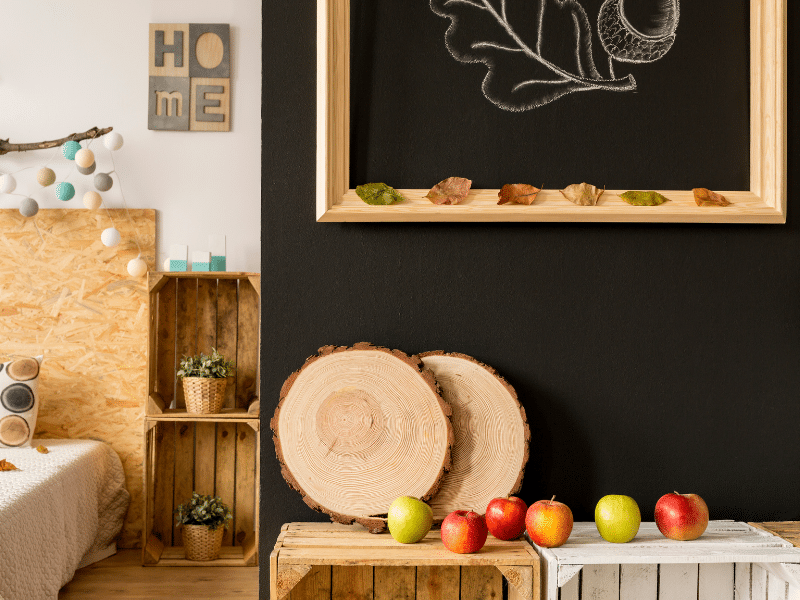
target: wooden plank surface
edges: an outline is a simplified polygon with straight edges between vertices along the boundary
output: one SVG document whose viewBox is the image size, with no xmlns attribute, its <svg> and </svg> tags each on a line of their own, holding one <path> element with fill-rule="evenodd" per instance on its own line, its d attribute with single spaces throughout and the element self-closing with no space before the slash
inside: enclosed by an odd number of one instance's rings
<svg viewBox="0 0 800 600">
<path fill-rule="evenodd" d="M 173 533 L 174 466 L 175 427 L 171 424 L 158 424 L 155 429 L 155 464 L 152 493 L 153 497 L 153 532 L 166 547 L 172 545 Z"/>
<path fill-rule="evenodd" d="M 574 577 L 560 588 L 560 600 L 580 600 L 582 576 L 580 574 Z"/>
<path fill-rule="evenodd" d="M 461 579 L 460 600 L 502 600 L 503 582 L 503 577 L 496 567 L 474 566 L 476 567 L 465 567 L 461 569 Z"/>
<path fill-rule="evenodd" d="M 374 600 L 415 600 L 416 596 L 416 567 L 390 567 L 376 566 L 374 569 Z"/>
<path fill-rule="evenodd" d="M 195 423 L 175 423 L 175 455 L 174 462 L 175 478 L 173 504 L 175 508 L 191 500 L 194 489 L 194 443 Z M 173 523 L 173 546 L 182 546 L 182 529 Z M 165 425 L 169 427 L 170 423 Z"/>
<path fill-rule="evenodd" d="M 288 596 L 288 600 L 331 600 L 331 580 L 332 570 L 330 566 L 314 566 L 310 572 L 295 586 Z M 277 600 L 277 598 L 272 598 L 269 600 Z"/>
<path fill-rule="evenodd" d="M 696 598 L 698 591 L 698 564 L 663 564 L 660 566 L 659 587 L 660 600 L 685 600 L 688 598 Z"/>
<path fill-rule="evenodd" d="M 173 406 L 176 392 L 176 376 L 177 366 L 175 354 L 177 295 L 176 296 L 177 285 L 175 279 L 168 279 L 158 293 L 157 310 L 156 355 L 152 358 L 156 366 L 156 390 L 162 397 L 166 407 Z"/>
<path fill-rule="evenodd" d="M 195 355 L 197 346 L 197 278 L 184 278 L 176 280 L 177 288 L 176 292 L 177 300 L 176 326 L 176 369 L 182 358 Z M 183 388 L 179 381 L 176 387 L 176 395 L 175 408 L 185 407 L 185 400 Z"/>
<path fill-rule="evenodd" d="M 331 600 L 372 600 L 373 596 L 373 571 L 372 567 L 366 566 L 336 566 L 332 568 L 331 587 Z"/>
<path fill-rule="evenodd" d="M 197 352 L 211 355 L 212 350 L 216 345 L 217 323 L 217 281 L 212 279 L 197 279 Z"/>
<path fill-rule="evenodd" d="M 652 564 L 645 564 L 639 565 L 627 564 L 620 567 L 620 600 L 658 600 L 658 565 Z"/>
<path fill-rule="evenodd" d="M 770 600 L 785 600 L 788 592 L 788 583 L 768 572 L 767 593 L 767 598 Z"/>
<path fill-rule="evenodd" d="M 256 432 L 247 424 L 239 423 L 236 427 L 236 453 L 235 526 L 234 545 L 242 545 L 246 538 L 254 534 L 255 496 L 256 485 L 255 474 L 255 466 Z"/>
<path fill-rule="evenodd" d="M 781 521 L 777 522 L 748 523 L 753 526 L 774 534 L 791 543 L 796 547 L 800 547 L 800 521 Z"/>
<path fill-rule="evenodd" d="M 760 566 L 753 564 L 751 570 L 751 600 L 766 600 L 767 598 L 768 573 Z"/>
<path fill-rule="evenodd" d="M 195 427 L 195 438 L 194 491 L 206 495 L 215 495 L 216 467 L 216 433 L 215 422 L 196 422 Z"/>
<path fill-rule="evenodd" d="M 238 325 L 237 356 L 236 407 L 247 408 L 250 402 L 256 398 L 258 394 L 256 387 L 259 353 L 258 341 L 259 337 L 259 297 L 249 280 L 240 281 L 238 293 Z"/>
<path fill-rule="evenodd" d="M 734 600 L 751 600 L 751 563 L 734 563 Z"/>
<path fill-rule="evenodd" d="M 460 566 L 419 566 L 417 569 L 417 600 L 451 600 L 459 597 L 460 583 Z"/>
<path fill-rule="evenodd" d="M 219 422 L 216 427 L 216 467 L 215 476 L 216 480 L 215 489 L 218 496 L 235 511 L 235 479 L 233 475 L 236 471 L 236 423 Z M 235 522 L 223 533 L 223 546 L 233 545 Z"/>
<path fill-rule="evenodd" d="M 731 600 L 734 596 L 734 586 L 735 580 L 734 563 L 721 563 L 717 564 L 699 564 L 697 600 Z"/>
<path fill-rule="evenodd" d="M 590 598 L 593 600 L 619 600 L 619 565 L 585 565 L 582 571 L 581 592 L 583 598 Z"/>
<path fill-rule="evenodd" d="M 219 279 L 218 283 L 217 310 L 217 321 L 216 342 L 218 351 L 229 360 L 237 361 L 238 311 L 238 288 L 236 280 Z M 235 373 L 228 381 L 226 388 L 224 407 L 229 408 L 235 407 L 237 380 Z"/>
</svg>

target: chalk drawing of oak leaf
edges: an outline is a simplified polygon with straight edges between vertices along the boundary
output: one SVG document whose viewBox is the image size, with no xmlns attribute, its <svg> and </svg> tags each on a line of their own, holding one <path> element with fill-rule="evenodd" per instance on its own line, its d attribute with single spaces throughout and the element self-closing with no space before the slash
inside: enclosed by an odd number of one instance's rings
<svg viewBox="0 0 800 600">
<path fill-rule="evenodd" d="M 569 93 L 597 90 L 628 91 L 637 88 L 632 74 L 622 78 L 604 79 L 597 70 L 592 55 L 592 32 L 587 15 L 577 0 L 430 0 L 430 7 L 435 14 L 451 20 L 445 36 L 446 48 L 457 61 L 465 63 L 482 63 L 488 68 L 481 87 L 486 98 L 502 109 L 517 112 L 539 108 Z M 568 52 L 554 52 L 553 40 L 558 40 L 562 48 L 567 44 Z"/>
</svg>

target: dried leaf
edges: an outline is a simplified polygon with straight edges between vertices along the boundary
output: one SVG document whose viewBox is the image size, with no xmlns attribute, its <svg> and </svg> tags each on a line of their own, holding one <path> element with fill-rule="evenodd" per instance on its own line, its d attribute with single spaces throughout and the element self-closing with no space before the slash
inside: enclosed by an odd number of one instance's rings
<svg viewBox="0 0 800 600">
<path fill-rule="evenodd" d="M 471 180 L 459 177 L 450 177 L 435 185 L 428 193 L 426 197 L 436 204 L 440 205 L 449 204 L 453 205 L 457 204 L 466 198 L 470 190 L 472 182 Z"/>
<path fill-rule="evenodd" d="M 605 189 L 600 189 L 595 186 L 585 183 L 571 185 L 561 191 L 562 195 L 570 201 L 577 205 L 588 206 L 592 206 L 596 205 L 599 199 L 605 191 Z"/>
<path fill-rule="evenodd" d="M 629 191 L 619 195 L 623 200 L 629 204 L 636 206 L 657 206 L 669 201 L 669 199 L 654 191 Z"/>
<path fill-rule="evenodd" d="M 36 447 L 37 452 L 44 454 L 45 454 L 49 453 L 49 449 L 46 447 L 42 445 L 40 445 Z"/>
<path fill-rule="evenodd" d="M 0 472 L 4 471 L 8 471 L 19 470 L 16 466 L 9 462 L 5 459 L 0 459 Z"/>
<path fill-rule="evenodd" d="M 528 205 L 532 205 L 541 189 L 527 184 L 505 184 L 498 193 L 499 200 L 498 205 L 509 203 L 514 203 Z"/>
<path fill-rule="evenodd" d="M 696 203 L 699 206 L 718 206 L 722 207 L 729 206 L 731 203 L 722 195 L 705 188 L 694 188 L 693 192 Z"/>
<path fill-rule="evenodd" d="M 357 186 L 356 194 L 366 203 L 372 205 L 389 205 L 406 200 L 398 191 L 384 183 L 371 183 Z"/>
</svg>

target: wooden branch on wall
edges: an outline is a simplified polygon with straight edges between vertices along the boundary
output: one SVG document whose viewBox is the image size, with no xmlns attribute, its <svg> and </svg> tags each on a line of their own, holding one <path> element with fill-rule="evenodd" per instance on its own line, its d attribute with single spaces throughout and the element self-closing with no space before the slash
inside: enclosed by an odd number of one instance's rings
<svg viewBox="0 0 800 600">
<path fill-rule="evenodd" d="M 112 131 L 113 127 L 102 128 L 94 127 L 82 133 L 74 133 L 61 139 L 34 143 L 11 144 L 8 139 L 0 140 L 0 156 L 15 151 L 21 152 L 25 151 L 47 149 L 57 147 L 68 141 L 79 141 L 96 138 L 106 134 Z"/>
</svg>

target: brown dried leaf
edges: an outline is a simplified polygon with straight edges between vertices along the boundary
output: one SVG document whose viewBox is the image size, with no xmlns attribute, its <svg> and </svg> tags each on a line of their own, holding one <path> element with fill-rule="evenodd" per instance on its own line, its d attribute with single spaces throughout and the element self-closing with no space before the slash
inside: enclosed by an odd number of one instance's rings
<svg viewBox="0 0 800 600">
<path fill-rule="evenodd" d="M 694 188 L 693 192 L 696 203 L 699 206 L 718 206 L 722 207 L 729 206 L 731 203 L 722 195 L 705 188 Z"/>
<path fill-rule="evenodd" d="M 561 191 L 562 195 L 570 201 L 577 205 L 588 206 L 592 206 L 596 205 L 599 199 L 605 191 L 605 189 L 600 189 L 593 185 L 585 183 L 571 185 Z"/>
<path fill-rule="evenodd" d="M 449 204 L 455 205 L 466 198 L 471 188 L 472 181 L 468 179 L 457 177 L 449 177 L 436 185 L 427 193 L 426 198 L 430 199 L 433 203 L 438 205 Z"/>
<path fill-rule="evenodd" d="M 5 459 L 0 459 L 0 472 L 4 471 L 8 471 L 19 470 L 16 466 L 9 462 Z"/>
<path fill-rule="evenodd" d="M 37 452 L 44 454 L 45 454 L 49 453 L 49 449 L 46 447 L 42 445 L 40 445 L 36 447 Z"/>
<path fill-rule="evenodd" d="M 514 203 L 528 205 L 532 205 L 541 189 L 527 184 L 505 184 L 498 193 L 499 200 L 498 205 L 509 203 Z"/>
</svg>

